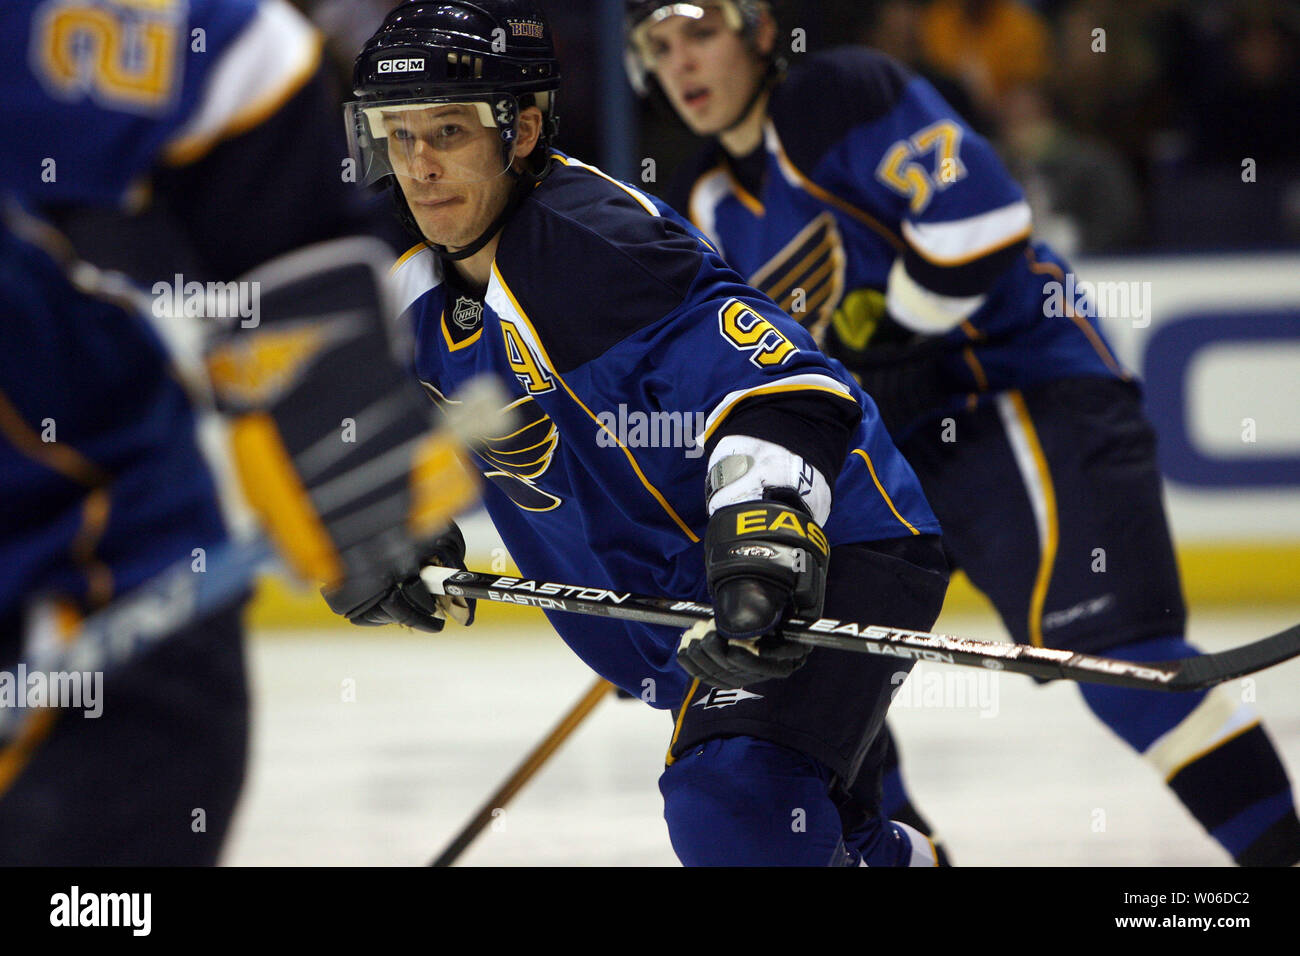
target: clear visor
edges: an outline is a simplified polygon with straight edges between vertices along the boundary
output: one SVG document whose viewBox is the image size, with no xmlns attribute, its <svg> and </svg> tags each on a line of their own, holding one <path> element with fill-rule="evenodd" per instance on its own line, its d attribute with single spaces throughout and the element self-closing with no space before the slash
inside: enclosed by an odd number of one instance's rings
<svg viewBox="0 0 1300 956">
<path fill-rule="evenodd" d="M 344 106 L 351 154 L 358 167 L 358 180 L 367 186 L 389 175 L 429 182 L 474 183 L 489 181 L 502 175 L 513 164 L 517 131 L 518 103 L 512 95 L 500 94 L 480 100 L 445 100 L 433 99 L 350 102 Z"/>
<path fill-rule="evenodd" d="M 743 28 L 743 20 L 735 4 L 726 0 L 704 0 L 699 3 L 666 3 L 650 13 L 633 28 L 630 35 L 631 44 L 640 60 L 642 68 L 653 73 L 659 57 L 659 46 L 651 35 L 651 31 L 662 22 L 674 17 L 683 17 L 693 20 L 702 20 L 710 9 L 718 9 L 722 11 L 726 25 L 735 32 Z"/>
</svg>

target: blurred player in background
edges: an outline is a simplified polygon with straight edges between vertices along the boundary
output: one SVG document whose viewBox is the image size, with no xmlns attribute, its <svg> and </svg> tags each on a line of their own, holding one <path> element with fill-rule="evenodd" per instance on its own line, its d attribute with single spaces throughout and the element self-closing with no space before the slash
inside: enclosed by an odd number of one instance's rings
<svg viewBox="0 0 1300 956">
<path fill-rule="evenodd" d="M 506 380 L 520 424 L 481 453 L 487 509 L 523 575 L 591 587 L 639 591 L 715 603 L 716 621 L 681 634 L 671 628 L 547 612 L 558 633 L 587 664 L 619 687 L 676 717 L 661 787 L 672 846 L 687 865 L 796 864 L 933 865 L 936 853 L 920 833 L 879 816 L 879 734 L 895 673 L 911 663 L 817 650 L 783 640 L 779 625 L 790 613 L 854 614 L 896 626 L 927 627 L 937 615 L 947 581 L 936 522 L 873 409 L 841 365 L 823 356 L 803 329 L 725 266 L 699 234 L 664 205 L 555 149 L 559 72 L 548 21 L 532 0 L 400 4 L 366 44 L 356 62 L 356 100 L 346 109 L 364 183 L 386 184 L 417 244 L 400 259 L 394 276 L 416 337 L 415 370 L 438 403 L 467 379 L 486 372 Z M 600 416 L 668 414 L 705 422 L 703 455 L 690 435 L 673 448 L 614 433 Z M 376 604 L 406 602 L 405 620 L 428 594 L 407 581 L 358 604 L 333 599 L 336 609 L 361 624 L 398 616 L 372 612 Z"/>
<path fill-rule="evenodd" d="M 337 98 L 320 67 L 318 34 L 283 0 L 12 0 L 0 9 L 0 80 L 15 133 L 0 144 L 0 302 L 7 335 L 0 366 L 0 671 L 30 657 L 34 640 L 67 638 L 82 616 L 107 607 L 179 560 L 200 573 L 228 536 L 215 481 L 195 438 L 198 405 L 182 381 L 202 366 L 172 332 L 197 333 L 212 313 L 205 298 L 176 312 L 168 295 L 149 298 L 123 276 L 95 267 L 111 263 L 143 280 L 233 280 L 261 263 L 309 244 L 366 231 L 356 192 L 343 182 L 346 146 L 337 124 Z M 238 327 L 212 347 L 217 396 L 243 406 L 234 444 L 249 495 L 303 577 L 340 586 L 403 576 L 414 549 L 454 562 L 456 555 L 409 539 L 429 529 L 409 517 L 418 496 L 401 472 L 390 485 L 359 488 L 353 470 L 360 460 L 405 445 L 428 427 L 427 408 L 387 355 L 377 294 L 367 283 L 369 247 L 352 245 L 304 264 L 299 283 L 265 288 L 260 307 L 230 317 Z M 248 736 L 248 703 L 241 644 L 241 599 L 205 609 L 154 649 L 106 672 L 97 718 L 51 709 L 31 712 L 14 739 L 0 742 L 0 863 L 11 865 L 190 865 L 215 863 L 242 785 Z M 389 414 L 348 446 L 332 447 L 341 417 L 383 405 Z M 316 494 L 332 480 L 331 508 Z"/>
<path fill-rule="evenodd" d="M 1070 266 L 1045 245 L 1032 242 L 1030 209 L 987 143 L 924 81 L 872 49 L 844 48 L 819 53 L 787 72 L 771 5 L 761 0 L 708 0 L 690 5 L 628 0 L 629 66 L 635 87 L 668 103 L 693 132 L 712 140 L 669 197 L 738 271 L 802 322 L 827 352 L 842 359 L 877 403 L 895 441 L 915 470 L 943 526 L 949 557 L 991 599 L 1015 641 L 1139 660 L 1182 658 L 1199 653 L 1184 639 L 1185 609 L 1163 505 L 1153 434 L 1142 412 L 1139 385 L 1116 361 L 1086 302 L 1065 292 Z M 1240 865 L 1286 865 L 1300 861 L 1300 829 L 1286 772 L 1252 709 L 1225 689 L 1177 696 L 1083 684 L 1088 708 L 1156 768 L 1192 814 Z"/>
</svg>

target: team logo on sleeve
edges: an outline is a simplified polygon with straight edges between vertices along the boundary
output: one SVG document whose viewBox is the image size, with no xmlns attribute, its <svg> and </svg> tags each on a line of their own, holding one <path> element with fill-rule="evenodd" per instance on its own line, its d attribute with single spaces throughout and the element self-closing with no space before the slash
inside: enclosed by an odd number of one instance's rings
<svg viewBox="0 0 1300 956">
<path fill-rule="evenodd" d="M 750 284 L 764 293 L 804 326 L 820 346 L 824 331 L 843 293 L 845 282 L 845 257 L 842 239 L 834 215 L 828 210 L 816 217 L 750 278 Z"/>
<path fill-rule="evenodd" d="M 478 456 L 485 465 L 484 476 L 491 481 L 519 507 L 528 511 L 550 511 L 562 505 L 562 499 L 540 488 L 536 482 L 550 467 L 559 442 L 558 429 L 534 398 L 524 397 L 506 407 L 516 422 L 511 432 L 502 436 L 490 438 Z"/>
</svg>

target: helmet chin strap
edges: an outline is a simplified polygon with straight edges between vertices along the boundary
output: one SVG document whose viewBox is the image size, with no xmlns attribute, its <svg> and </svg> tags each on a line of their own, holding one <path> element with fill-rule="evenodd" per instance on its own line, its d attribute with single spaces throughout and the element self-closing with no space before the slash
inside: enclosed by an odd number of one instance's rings
<svg viewBox="0 0 1300 956">
<path fill-rule="evenodd" d="M 729 133 L 743 124 L 747 119 L 763 95 L 773 89 L 781 75 L 782 71 L 775 60 L 770 60 L 763 76 L 756 85 L 754 91 L 739 114 L 735 121 L 720 131 L 718 135 Z"/>
<path fill-rule="evenodd" d="M 482 234 L 470 244 L 454 252 L 447 247 L 430 241 L 423 233 L 395 181 L 392 187 L 398 200 L 403 222 L 421 241 L 441 258 L 450 261 L 461 261 L 476 255 L 497 235 L 518 207 L 531 192 L 550 172 L 552 165 L 549 157 L 545 167 L 540 174 L 528 174 L 517 172 L 512 168 L 506 169 L 505 174 L 511 176 L 515 181 L 506 203 L 499 215 L 493 220 Z"/>
<path fill-rule="evenodd" d="M 516 180 L 506 203 L 501 212 L 478 238 L 468 245 L 455 252 L 450 251 L 447 247 L 424 240 L 431 247 L 441 258 L 452 261 L 461 261 L 476 255 L 498 234 L 528 192 L 525 187 L 525 177 L 510 168 L 506 173 Z"/>
</svg>

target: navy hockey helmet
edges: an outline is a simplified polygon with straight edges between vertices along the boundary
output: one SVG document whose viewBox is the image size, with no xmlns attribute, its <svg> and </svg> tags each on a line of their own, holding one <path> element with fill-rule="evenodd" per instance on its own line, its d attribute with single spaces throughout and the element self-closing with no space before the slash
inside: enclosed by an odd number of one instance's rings
<svg viewBox="0 0 1300 956">
<path fill-rule="evenodd" d="M 520 112 L 537 105 L 544 118 L 536 155 L 544 158 L 558 131 L 557 91 L 561 79 L 550 26 L 540 5 L 532 0 L 407 0 L 392 10 L 355 59 L 353 79 L 354 99 L 344 105 L 350 146 L 361 184 L 383 183 L 392 189 L 402 220 L 416 235 L 421 235 L 395 179 L 398 174 L 410 174 L 416 156 L 437 156 L 444 182 L 481 182 L 508 173 L 512 175 Z M 544 162 L 532 182 L 546 174 Z"/>
<path fill-rule="evenodd" d="M 431 121 L 433 106 L 463 104 L 483 128 L 494 130 L 501 143 L 502 165 L 491 174 L 502 174 L 513 162 L 518 113 L 529 105 L 538 105 L 545 119 L 539 146 L 544 151 L 558 131 L 558 115 L 555 102 L 560 76 L 549 25 L 540 7 L 531 0 L 487 0 L 436 2 L 407 1 L 391 11 L 354 61 L 354 99 L 346 105 L 348 131 L 361 182 L 370 184 L 392 174 L 403 141 L 413 141 L 417 123 Z"/>
</svg>

